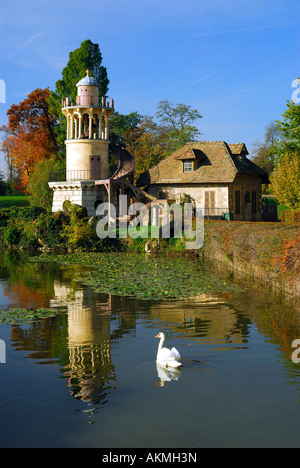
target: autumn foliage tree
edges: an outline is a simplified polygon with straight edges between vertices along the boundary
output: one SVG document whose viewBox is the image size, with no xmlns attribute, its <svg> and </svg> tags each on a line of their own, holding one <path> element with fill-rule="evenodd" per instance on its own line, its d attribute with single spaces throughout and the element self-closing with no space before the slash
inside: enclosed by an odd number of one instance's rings
<svg viewBox="0 0 300 468">
<path fill-rule="evenodd" d="M 0 126 L 0 131 L 4 133 L 1 150 L 5 152 L 11 170 L 16 174 L 19 181 L 20 187 L 27 194 L 29 190 L 28 184 L 30 176 L 34 170 L 35 165 L 39 161 L 47 159 L 54 155 L 57 151 L 57 145 L 54 131 L 56 123 L 55 119 L 49 112 L 49 107 L 47 101 L 49 97 L 49 88 L 44 89 L 37 89 L 30 93 L 26 99 L 17 105 L 12 105 L 7 113 L 8 117 L 8 125 Z"/>
</svg>

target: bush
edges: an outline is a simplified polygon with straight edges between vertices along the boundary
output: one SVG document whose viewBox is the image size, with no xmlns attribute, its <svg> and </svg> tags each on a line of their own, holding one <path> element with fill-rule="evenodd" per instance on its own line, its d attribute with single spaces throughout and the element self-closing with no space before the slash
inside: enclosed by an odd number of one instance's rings
<svg viewBox="0 0 300 468">
<path fill-rule="evenodd" d="M 52 214 L 53 213 L 42 213 L 36 221 L 34 225 L 36 235 L 38 239 L 39 243 L 45 246 L 50 247 L 60 246 L 62 243 L 61 232 L 65 219 L 64 215 L 60 212 Z"/>
<path fill-rule="evenodd" d="M 300 223 L 300 211 L 283 210 L 281 213 L 281 221 L 287 223 Z"/>
<path fill-rule="evenodd" d="M 4 209 L 0 211 L 0 226 L 4 227 L 8 224 L 9 220 L 9 210 L 4 210 Z"/>
<path fill-rule="evenodd" d="M 88 215 L 86 207 L 79 205 L 71 203 L 68 199 L 64 203 L 63 208 L 64 212 L 74 218 L 79 219 L 83 219 L 88 217 Z"/>
<path fill-rule="evenodd" d="M 88 219 L 86 208 L 69 202 L 65 202 L 63 211 L 52 213 L 48 212 L 45 208 L 33 206 L 25 207 L 13 207 L 5 211 L 0 211 L 0 245 L 9 246 L 17 246 L 24 249 L 44 247 L 49 248 L 62 248 L 74 250 L 89 250 L 93 251 L 120 250 L 123 244 L 120 239 L 99 239 L 96 232 L 96 228 L 97 218 Z"/>
<path fill-rule="evenodd" d="M 3 230 L 2 234 L 4 243 L 9 246 L 10 245 L 17 246 L 19 243 L 21 237 L 21 233 L 19 229 L 16 226 L 12 225 L 7 225 Z"/>
<path fill-rule="evenodd" d="M 73 249 L 74 248 L 92 249 L 98 239 L 96 233 L 88 222 L 88 218 L 79 218 L 71 216 L 70 219 L 70 223 L 65 225 L 62 230 L 62 237 L 66 246 Z"/>
<path fill-rule="evenodd" d="M 14 207 L 10 208 L 9 213 L 9 215 L 11 219 L 30 220 L 32 221 L 38 218 L 42 213 L 46 213 L 47 212 L 45 208 L 40 207 L 36 206 L 29 206 L 27 207 Z"/>
</svg>

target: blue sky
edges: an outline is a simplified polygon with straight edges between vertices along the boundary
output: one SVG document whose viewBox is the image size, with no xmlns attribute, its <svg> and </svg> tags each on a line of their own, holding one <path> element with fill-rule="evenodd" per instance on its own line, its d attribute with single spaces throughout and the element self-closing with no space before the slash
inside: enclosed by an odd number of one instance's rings
<svg viewBox="0 0 300 468">
<path fill-rule="evenodd" d="M 203 140 L 224 140 L 230 143 L 245 142 L 251 155 L 254 142 L 263 138 L 266 126 L 272 121 L 280 119 L 293 92 L 292 82 L 300 73 L 299 56 L 300 0 L 79 0 L 15 0 L 0 7 L 0 80 L 4 80 L 6 85 L 6 103 L 0 103 L 0 125 L 7 122 L 6 112 L 11 105 L 25 99 L 28 93 L 37 88 L 55 88 L 55 82 L 60 79 L 63 67 L 67 64 L 69 52 L 79 47 L 83 40 L 88 39 L 99 44 L 110 82 L 108 95 L 114 98 L 116 110 L 124 114 L 136 111 L 144 115 L 155 115 L 158 102 L 167 99 L 175 104 L 184 103 L 197 109 L 204 117 L 197 122 Z M 5 169 L 3 158 L 0 158 L 0 169 Z"/>
</svg>

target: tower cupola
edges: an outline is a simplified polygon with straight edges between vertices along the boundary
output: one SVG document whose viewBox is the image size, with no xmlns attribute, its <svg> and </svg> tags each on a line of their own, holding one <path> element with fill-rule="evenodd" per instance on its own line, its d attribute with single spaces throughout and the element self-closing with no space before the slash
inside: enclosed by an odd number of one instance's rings
<svg viewBox="0 0 300 468">
<path fill-rule="evenodd" d="M 86 71 L 86 76 L 80 80 L 77 84 L 77 91 L 76 104 L 84 106 L 99 106 L 99 83 L 93 78 L 89 76 L 89 70 Z"/>
</svg>

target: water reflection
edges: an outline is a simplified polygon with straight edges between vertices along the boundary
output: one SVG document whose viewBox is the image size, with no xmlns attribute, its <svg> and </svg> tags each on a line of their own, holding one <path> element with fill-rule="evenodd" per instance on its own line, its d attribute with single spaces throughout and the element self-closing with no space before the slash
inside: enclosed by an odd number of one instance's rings
<svg viewBox="0 0 300 468">
<path fill-rule="evenodd" d="M 184 365 L 201 362 L 198 358 L 199 348 L 219 352 L 249 349 L 249 341 L 254 324 L 262 335 L 278 346 L 290 382 L 299 380 L 299 370 L 291 360 L 291 344 L 293 340 L 300 337 L 300 324 L 297 309 L 279 296 L 276 300 L 262 289 L 257 289 L 254 295 L 252 289 L 219 295 L 201 294 L 188 300 L 159 302 L 141 301 L 97 293 L 92 288 L 83 286 L 75 280 L 76 268 L 58 267 L 54 265 L 24 264 L 22 262 L 10 267 L 6 263 L 0 270 L 5 297 L 10 305 L 21 307 L 42 307 L 65 308 L 66 312 L 55 318 L 39 321 L 25 327 L 13 325 L 11 333 L 11 345 L 18 350 L 26 350 L 29 357 L 35 359 L 38 364 L 58 363 L 70 395 L 74 398 L 90 404 L 103 406 L 117 391 L 118 377 L 112 351 L 118 349 L 126 351 L 135 338 L 138 320 L 142 320 L 148 327 L 163 329 L 165 333 L 178 338 L 185 345 Z M 178 381 L 182 375 L 179 369 L 166 369 L 157 365 L 156 369 L 160 387 L 168 383 Z M 153 347 L 153 362 L 157 350 Z"/>
<path fill-rule="evenodd" d="M 211 294 L 200 294 L 186 301 L 166 302 L 161 303 L 158 307 L 152 305 L 150 312 L 152 318 L 170 322 L 170 324 L 177 324 L 181 330 L 181 334 L 188 338 L 190 342 L 202 340 L 204 342 L 218 344 L 235 344 L 241 347 L 247 343 L 248 327 L 251 322 L 244 314 L 234 310 L 231 304 L 225 302 L 224 297 Z"/>
<path fill-rule="evenodd" d="M 60 307 L 64 304 L 67 308 L 68 343 L 69 361 L 65 368 L 66 385 L 71 389 L 69 394 L 86 402 L 105 403 L 107 394 L 115 390 L 116 375 L 114 366 L 111 357 L 111 340 L 110 317 L 112 310 L 112 296 L 94 294 L 93 290 L 85 289 L 72 290 L 68 285 L 55 280 L 54 284 L 55 298 L 50 301 L 50 307 Z"/>
<path fill-rule="evenodd" d="M 166 382 L 169 382 L 173 380 L 177 380 L 176 381 L 180 378 L 181 372 L 178 368 L 174 368 L 168 367 L 167 368 L 156 363 L 156 366 L 158 377 L 160 380 L 157 384 L 157 385 L 162 386 L 164 386 Z"/>
</svg>

